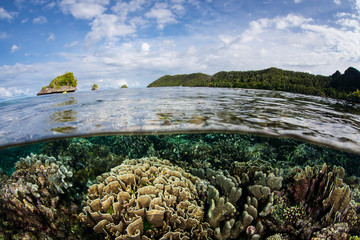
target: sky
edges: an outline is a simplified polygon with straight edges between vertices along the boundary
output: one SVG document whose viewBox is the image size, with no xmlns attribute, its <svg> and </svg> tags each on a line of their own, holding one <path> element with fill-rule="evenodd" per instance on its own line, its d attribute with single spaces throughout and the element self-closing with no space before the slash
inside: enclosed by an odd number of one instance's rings
<svg viewBox="0 0 360 240">
<path fill-rule="evenodd" d="M 186 0 L 0 0 L 0 99 L 35 95 L 55 77 L 69 71 L 78 78 L 78 91 L 89 91 L 95 82 L 102 89 L 116 89 L 125 84 L 131 88 L 145 87 L 153 81 L 164 75 L 183 74 L 201 72 L 211 75 L 219 71 L 238 71 L 257 70 L 271 67 L 331 76 L 337 70 L 343 72 L 350 66 L 360 69 L 360 0 Z"/>
</svg>

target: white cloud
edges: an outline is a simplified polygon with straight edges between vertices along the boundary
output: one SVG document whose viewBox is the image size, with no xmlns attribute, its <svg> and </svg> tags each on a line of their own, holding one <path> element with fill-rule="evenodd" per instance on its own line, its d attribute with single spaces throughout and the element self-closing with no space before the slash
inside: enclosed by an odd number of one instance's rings
<svg viewBox="0 0 360 240">
<path fill-rule="evenodd" d="M 106 7 L 109 3 L 109 0 L 62 0 L 59 4 L 64 13 L 70 13 L 74 17 L 78 19 L 91 19 L 104 13 L 106 9 L 105 5 Z"/>
<path fill-rule="evenodd" d="M 91 32 L 88 33 L 85 38 L 84 43 L 85 48 L 89 48 L 104 38 L 108 41 L 116 41 L 118 37 L 124 37 L 135 32 L 136 28 L 135 25 L 129 25 L 122 23 L 116 15 L 110 14 L 104 14 L 97 17 L 91 22 Z"/>
<path fill-rule="evenodd" d="M 35 24 L 43 24 L 47 23 L 47 18 L 43 16 L 38 16 L 40 17 L 34 18 L 32 22 Z"/>
<path fill-rule="evenodd" d="M 28 18 L 26 18 L 22 20 L 21 23 L 23 24 L 27 22 L 28 22 Z"/>
<path fill-rule="evenodd" d="M 168 9 L 166 4 L 162 3 L 157 3 L 150 11 L 145 14 L 146 17 L 149 18 L 155 18 L 158 24 L 158 28 L 162 30 L 165 26 L 167 24 L 173 23 L 177 23 L 176 16 Z"/>
<path fill-rule="evenodd" d="M 334 3 L 338 5 L 341 5 L 341 1 L 339 0 L 334 0 Z"/>
<path fill-rule="evenodd" d="M 229 41 L 223 36 L 220 37 L 224 44 L 217 54 L 212 56 L 215 61 L 208 58 L 208 66 L 217 62 L 221 62 L 226 65 L 242 69 L 259 69 L 274 66 L 289 69 L 303 71 L 309 71 L 321 74 L 330 74 L 337 69 L 343 69 L 353 65 L 355 62 L 359 63 L 360 47 L 360 33 L 355 31 L 351 31 L 323 25 L 318 25 L 310 18 L 305 18 L 299 15 L 290 14 L 284 17 L 278 17 L 271 19 L 261 19 L 251 22 L 248 29 L 238 36 L 235 40 Z M 232 62 L 237 62 L 237 67 Z"/>
<path fill-rule="evenodd" d="M 45 9 L 50 9 L 56 6 L 56 3 L 55 2 L 52 2 L 48 3 L 45 7 Z"/>
<path fill-rule="evenodd" d="M 355 8 L 357 12 L 355 13 L 341 12 L 337 13 L 336 17 L 338 18 L 336 22 L 338 24 L 344 29 L 351 30 L 351 31 L 356 30 L 354 31 L 360 32 L 360 0 L 354 0 L 354 10 Z"/>
<path fill-rule="evenodd" d="M 0 19 L 4 19 L 9 20 L 13 19 L 13 14 L 7 12 L 4 8 L 0 7 Z"/>
<path fill-rule="evenodd" d="M 6 99 L 16 97 L 20 97 L 25 96 L 34 95 L 34 93 L 32 90 L 28 89 L 20 89 L 17 87 L 12 87 L 8 88 L 0 87 L 0 99 Z"/>
<path fill-rule="evenodd" d="M 47 41 L 51 41 L 56 39 L 55 34 L 54 33 L 50 33 L 47 39 Z"/>
<path fill-rule="evenodd" d="M 294 0 L 294 3 L 297 4 L 302 2 L 302 0 Z"/>
<path fill-rule="evenodd" d="M 5 32 L 0 32 L 0 39 L 4 39 L 9 37 L 9 35 Z"/>
<path fill-rule="evenodd" d="M 150 48 L 150 45 L 147 43 L 142 43 L 141 47 L 141 51 L 145 52 L 149 52 Z"/>
<path fill-rule="evenodd" d="M 11 48 L 11 53 L 13 53 L 19 49 L 19 47 L 17 45 L 13 45 Z"/>
<path fill-rule="evenodd" d="M 65 46 L 63 47 L 67 48 L 71 48 L 77 45 L 78 45 L 79 42 L 77 41 L 73 41 L 73 42 L 69 44 L 65 44 Z"/>
<path fill-rule="evenodd" d="M 146 4 L 146 0 L 132 0 L 128 2 L 120 1 L 118 1 L 112 8 L 112 10 L 113 12 L 118 14 L 122 22 L 126 21 L 129 13 L 135 12 L 143 9 L 145 4 Z"/>
<path fill-rule="evenodd" d="M 8 89 L 15 84 L 31 90 L 36 93 L 54 77 L 68 71 L 74 72 L 79 81 L 79 90 L 89 90 L 91 85 L 96 82 L 101 82 L 100 88 L 103 89 L 120 86 L 125 83 L 130 87 L 139 84 L 145 86 L 157 78 L 165 74 L 175 74 L 197 72 L 212 74 L 219 71 L 264 69 L 273 66 L 291 70 L 311 72 L 318 74 L 330 75 L 338 69 L 343 71 L 350 66 L 358 67 L 360 63 L 360 27 L 356 27 L 359 16 L 355 13 L 339 13 L 336 17 L 337 22 L 331 26 L 319 24 L 316 20 L 297 14 L 258 19 L 239 29 L 221 29 L 215 34 L 209 34 L 207 29 L 199 27 L 195 33 L 182 36 L 170 37 L 162 36 L 154 38 L 125 38 L 135 34 L 140 23 L 135 23 L 132 12 L 145 12 L 144 16 L 156 21 L 163 26 L 177 20 L 177 12 L 170 5 L 158 4 L 149 9 L 150 4 L 141 0 L 132 0 L 123 5 L 127 7 L 122 14 L 120 9 L 113 8 L 114 14 L 101 14 L 91 17 L 89 25 L 91 29 L 84 39 L 84 45 L 88 47 L 93 46 L 93 51 L 87 51 L 80 54 L 76 51 L 72 51 L 60 53 L 59 62 L 51 62 L 28 65 L 22 65 L 16 64 L 5 68 L 0 66 L 0 87 L 3 95 L 7 94 Z M 105 1 L 85 1 L 90 4 L 96 4 L 106 7 Z M 86 2 L 77 0 L 66 0 L 68 5 Z M 78 41 L 70 42 L 64 46 L 68 48 L 76 46 Z M 172 4 L 186 4 L 180 0 L 171 0 Z M 94 44 L 105 39 L 105 44 L 98 46 Z M 166 12 L 158 12 L 152 11 L 161 9 Z M 124 41 L 117 41 L 124 36 Z M 118 1 L 117 6 L 122 2 Z"/>
</svg>

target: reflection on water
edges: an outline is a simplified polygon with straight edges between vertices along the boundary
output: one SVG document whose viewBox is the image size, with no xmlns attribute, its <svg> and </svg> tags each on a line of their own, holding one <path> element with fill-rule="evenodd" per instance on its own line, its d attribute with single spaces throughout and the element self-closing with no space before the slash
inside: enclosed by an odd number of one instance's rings
<svg viewBox="0 0 360 240">
<path fill-rule="evenodd" d="M 67 122 L 71 122 L 76 121 L 77 112 L 73 110 L 67 110 L 63 111 L 59 111 L 54 113 L 50 116 L 50 121 L 53 125 L 53 123 Z"/>
<path fill-rule="evenodd" d="M 59 107 L 64 106 L 75 105 L 79 102 L 73 97 L 70 97 L 70 99 L 63 102 L 58 103 L 53 106 Z"/>
<path fill-rule="evenodd" d="M 128 89 L 124 91 L 110 91 L 84 92 L 46 96 L 40 96 L 19 100 L 0 103 L 1 114 L 0 119 L 0 147 L 44 139 L 78 135 L 104 134 L 111 133 L 148 133 L 191 132 L 236 132 L 295 138 L 343 149 L 360 154 L 360 105 L 347 103 L 323 98 L 290 93 L 259 90 L 211 88 L 151 88 L 149 89 Z"/>
<path fill-rule="evenodd" d="M 73 123 L 77 122 L 77 117 L 78 113 L 77 111 L 72 109 L 68 109 L 68 106 L 75 106 L 79 103 L 75 97 L 70 97 L 70 99 L 63 101 L 60 102 L 55 104 L 55 109 L 64 109 L 65 106 L 67 110 L 60 110 L 55 112 L 50 115 L 50 125 L 53 126 L 55 125 L 56 127 L 51 128 L 51 132 L 52 131 L 59 133 L 75 133 L 76 131 L 76 127 L 74 126 L 63 124 L 64 123 Z"/>
<path fill-rule="evenodd" d="M 155 124 L 159 121 L 160 121 L 160 125 L 164 126 L 177 125 L 182 124 L 180 123 L 188 124 L 192 124 L 197 125 L 200 127 L 204 127 L 208 126 L 206 120 L 207 122 L 207 117 L 205 116 L 197 115 L 193 115 L 189 118 L 184 115 L 178 116 L 177 114 L 169 113 L 157 113 L 157 118 Z"/>
</svg>

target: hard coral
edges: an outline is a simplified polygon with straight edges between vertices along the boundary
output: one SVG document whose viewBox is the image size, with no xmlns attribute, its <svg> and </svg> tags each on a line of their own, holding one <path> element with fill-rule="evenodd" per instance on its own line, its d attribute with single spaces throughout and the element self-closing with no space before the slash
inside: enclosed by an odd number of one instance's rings
<svg viewBox="0 0 360 240">
<path fill-rule="evenodd" d="M 122 240 L 125 239 L 210 239 L 212 234 L 211 230 L 208 223 L 204 222 L 204 209 L 203 202 L 199 200 L 196 188 L 196 184 L 200 182 L 199 178 L 194 177 L 180 168 L 172 165 L 169 161 L 152 158 L 145 158 L 136 160 L 126 160 L 120 166 L 113 168 L 110 172 L 103 174 L 97 178 L 99 183 L 91 186 L 88 191 L 88 199 L 79 218 L 93 228 L 95 232 L 104 234 L 110 239 Z"/>
<path fill-rule="evenodd" d="M 44 155 L 36 155 L 32 154 L 29 156 L 21 159 L 16 165 L 16 170 L 10 177 L 1 187 L 0 192 L 0 204 L 1 212 L 7 214 L 1 219 L 4 224 L 0 226 L 0 230 L 6 232 L 5 237 L 9 239 L 14 236 L 25 239 L 33 238 L 42 239 L 49 239 L 58 238 L 65 239 L 74 235 L 70 230 L 72 221 L 76 221 L 76 214 L 77 208 L 74 203 L 65 201 L 68 189 L 71 185 L 72 172 L 67 167 L 56 161 L 55 158 Z"/>
<path fill-rule="evenodd" d="M 208 189 L 207 200 L 209 207 L 207 215 L 207 220 L 215 230 L 214 235 L 216 239 L 237 239 L 243 237 L 254 240 L 260 238 L 264 231 L 263 220 L 271 213 L 274 200 L 274 191 L 280 189 L 282 185 L 282 179 L 277 169 L 272 169 L 267 165 L 263 165 L 258 160 L 245 163 L 235 162 L 232 170 L 235 174 L 233 176 L 227 171 L 207 169 L 192 169 L 192 173 L 202 178 L 206 178 L 211 184 Z"/>
<path fill-rule="evenodd" d="M 294 169 L 293 173 L 292 173 L 294 181 L 290 185 L 290 190 L 294 198 L 295 202 L 306 205 L 307 208 L 316 209 L 317 211 L 314 215 L 314 217 L 323 217 L 323 222 L 330 223 L 335 215 L 339 216 L 349 205 L 351 198 L 351 194 L 349 186 L 343 182 L 343 180 L 345 173 L 343 168 L 335 167 L 330 170 L 325 163 L 321 168 L 308 166 L 303 170 Z"/>
</svg>

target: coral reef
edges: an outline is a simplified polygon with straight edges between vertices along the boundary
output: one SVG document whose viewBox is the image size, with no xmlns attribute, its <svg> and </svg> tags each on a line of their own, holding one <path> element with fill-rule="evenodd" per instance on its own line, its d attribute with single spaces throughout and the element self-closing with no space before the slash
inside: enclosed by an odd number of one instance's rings
<svg viewBox="0 0 360 240">
<path fill-rule="evenodd" d="M 261 138 L 248 135 L 226 134 L 178 134 L 174 135 L 113 136 L 86 138 L 77 138 L 53 141 L 27 147 L 25 152 L 47 153 L 44 155 L 31 155 L 13 164 L 20 156 L 21 147 L 0 152 L 0 164 L 6 174 L 0 170 L 0 239 L 38 238 L 43 239 L 128 239 L 267 239 L 356 239 L 360 232 L 360 177 L 345 175 L 345 168 L 335 166 L 335 162 L 350 170 L 350 175 L 359 171 L 358 165 L 359 157 L 291 140 Z M 310 164 L 306 166 L 294 167 L 294 164 Z M 134 157 L 139 160 L 123 160 Z"/>
<path fill-rule="evenodd" d="M 73 175 L 69 168 L 63 165 L 54 158 L 43 155 L 37 155 L 31 154 L 31 155 L 18 161 L 15 166 L 16 170 L 9 179 L 3 182 L 0 191 L 1 196 L 0 200 L 1 218 L 1 226 L 4 239 L 11 239 L 21 238 L 26 239 L 49 239 L 58 238 L 65 239 L 77 236 L 77 232 L 72 230 L 77 223 L 77 215 L 79 210 L 76 204 L 68 197 L 69 189 L 72 185 L 71 179 Z"/>
<path fill-rule="evenodd" d="M 208 189 L 207 200 L 208 206 L 207 220 L 215 230 L 214 235 L 216 239 L 235 239 L 241 237 L 246 237 L 249 239 L 259 239 L 264 231 L 264 227 L 262 221 L 271 213 L 274 200 L 274 191 L 282 188 L 282 178 L 279 170 L 275 169 L 269 171 L 270 167 L 257 167 L 258 161 L 251 161 L 246 163 L 235 162 L 233 166 L 232 170 L 237 175 L 232 175 L 227 171 L 207 169 L 192 169 L 191 173 L 195 175 L 208 180 L 211 184 Z"/>
<path fill-rule="evenodd" d="M 198 195 L 197 188 L 201 188 L 202 183 L 199 179 L 186 172 L 180 168 L 173 165 L 168 160 L 160 160 L 156 158 L 144 158 L 136 160 L 127 160 L 117 167 L 113 168 L 110 172 L 103 174 L 97 178 L 99 183 L 91 186 L 88 191 L 88 199 L 80 216 L 81 221 L 86 223 L 93 228 L 95 232 L 105 234 L 106 238 L 127 239 L 211 239 L 212 231 L 208 224 L 204 220 L 204 205 Z"/>
<path fill-rule="evenodd" d="M 275 197 L 275 203 L 273 207 L 272 221 L 265 221 L 266 225 L 270 230 L 285 233 L 298 239 L 347 239 L 351 232 L 358 232 L 358 216 L 356 212 L 360 205 L 351 199 L 351 189 L 344 181 L 345 173 L 344 169 L 339 167 L 334 166 L 330 169 L 325 163 L 321 166 L 299 168 L 294 168 L 290 174 L 286 177 L 287 188 L 282 189 Z"/>
<path fill-rule="evenodd" d="M 347 240 L 349 237 L 349 233 L 348 235 L 349 229 L 347 223 L 336 223 L 331 225 L 326 228 L 324 228 L 319 231 L 314 233 L 312 237 L 312 240 L 319 240 L 323 239 L 332 240 Z"/>
<path fill-rule="evenodd" d="M 86 192 L 88 182 L 94 180 L 99 175 L 118 165 L 123 161 L 124 157 L 121 157 L 113 153 L 104 145 L 94 144 L 84 138 L 72 138 L 74 139 L 47 142 L 42 148 L 42 152 L 50 156 L 55 156 L 65 164 L 71 167 L 74 173 L 73 180 L 74 185 L 78 192 Z"/>
</svg>

